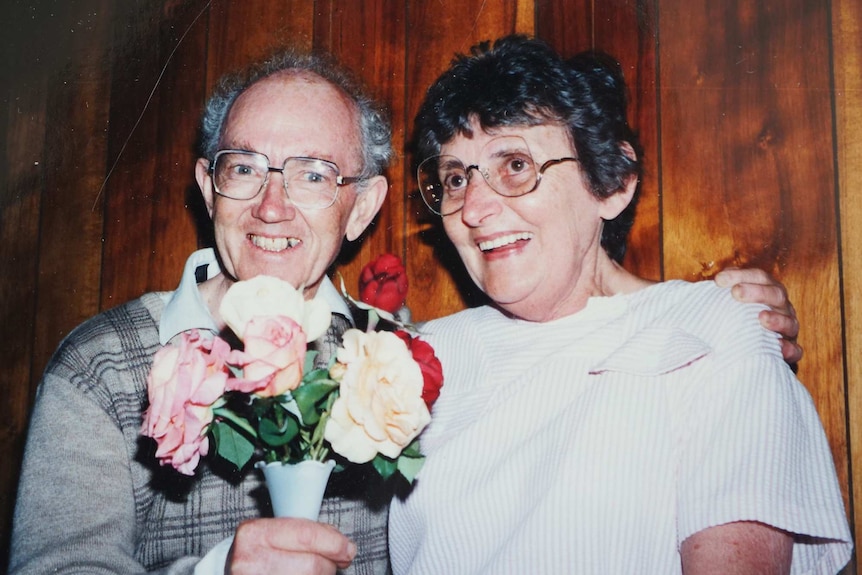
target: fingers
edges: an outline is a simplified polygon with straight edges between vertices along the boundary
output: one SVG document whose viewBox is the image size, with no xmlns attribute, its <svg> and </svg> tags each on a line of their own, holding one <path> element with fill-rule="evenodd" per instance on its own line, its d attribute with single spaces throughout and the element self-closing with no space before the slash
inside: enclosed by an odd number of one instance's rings
<svg viewBox="0 0 862 575">
<path fill-rule="evenodd" d="M 785 286 L 763 270 L 757 269 L 749 269 L 727 268 L 715 276 L 716 284 L 722 287 L 730 287 L 734 298 L 743 302 L 765 304 L 772 309 L 762 311 L 759 316 L 760 322 L 765 328 L 777 333 L 782 337 L 781 342 L 782 354 L 786 362 L 793 365 L 802 359 L 803 351 L 797 342 L 800 326 L 793 306 L 789 299 Z"/>
<path fill-rule="evenodd" d="M 732 267 L 728 267 L 719 272 L 714 278 L 716 283 L 722 287 L 730 287 L 737 284 L 746 283 L 764 285 L 780 285 L 773 277 L 761 269 L 753 268 L 747 268 L 743 269 Z"/>
<path fill-rule="evenodd" d="M 758 316 L 761 324 L 766 328 L 777 333 L 782 336 L 781 343 L 782 354 L 786 362 L 792 365 L 797 363 L 802 359 L 803 353 L 802 347 L 796 341 L 799 331 L 799 323 L 795 315 L 789 316 L 785 314 L 770 310 L 762 310 Z"/>
<path fill-rule="evenodd" d="M 790 304 L 785 286 L 760 269 L 735 269 L 731 268 L 718 273 L 715 278 L 716 284 L 722 287 L 731 287 L 734 298 L 742 302 L 766 304 L 776 311 L 795 316 L 795 312 Z"/>
<path fill-rule="evenodd" d="M 326 524 L 299 519 L 275 518 L 250 520 L 241 524 L 237 530 L 228 560 L 226 572 L 232 575 L 241 575 L 254 573 L 327 574 L 335 573 L 337 569 L 348 567 L 356 553 L 355 545 L 335 528 Z"/>
</svg>

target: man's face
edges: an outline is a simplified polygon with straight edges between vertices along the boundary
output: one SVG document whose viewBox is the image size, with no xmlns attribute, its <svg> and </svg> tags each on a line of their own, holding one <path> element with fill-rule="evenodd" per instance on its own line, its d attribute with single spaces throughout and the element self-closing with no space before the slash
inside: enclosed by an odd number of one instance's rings
<svg viewBox="0 0 862 575">
<path fill-rule="evenodd" d="M 334 205 L 324 209 L 301 209 L 294 206 L 285 193 L 282 175 L 272 172 L 263 190 L 251 200 L 230 199 L 215 194 L 205 160 L 199 160 L 196 170 L 198 180 L 214 225 L 216 244 L 226 274 L 237 280 L 244 280 L 262 274 L 279 277 L 298 288 L 304 287 L 306 297 L 313 297 L 327 269 L 335 259 L 345 236 L 352 240 L 359 236 L 376 212 L 379 205 L 363 208 L 369 190 L 362 192 L 357 203 L 357 184 L 341 186 Z M 314 157 L 335 163 L 343 176 L 355 176 L 361 171 L 360 143 L 355 112 L 349 101 L 336 89 L 316 76 L 305 74 L 280 74 L 257 83 L 239 97 L 230 111 L 220 145 L 221 149 L 247 150 L 266 154 L 272 167 L 281 167 L 287 157 Z M 379 180 L 373 188 L 378 190 Z"/>
</svg>

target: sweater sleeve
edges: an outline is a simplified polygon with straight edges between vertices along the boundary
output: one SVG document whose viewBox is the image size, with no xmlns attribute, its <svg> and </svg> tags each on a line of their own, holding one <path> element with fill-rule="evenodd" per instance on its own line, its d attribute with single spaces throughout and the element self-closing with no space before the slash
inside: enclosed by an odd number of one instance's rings
<svg viewBox="0 0 862 575">
<path fill-rule="evenodd" d="M 123 435 L 105 412 L 75 387 L 48 373 L 40 386 L 31 420 L 15 510 L 11 552 L 10 573 L 16 575 L 54 573 L 145 573 L 145 568 L 134 558 L 136 520 L 132 481 Z M 192 573 L 197 557 L 181 558 L 161 573 Z"/>
</svg>

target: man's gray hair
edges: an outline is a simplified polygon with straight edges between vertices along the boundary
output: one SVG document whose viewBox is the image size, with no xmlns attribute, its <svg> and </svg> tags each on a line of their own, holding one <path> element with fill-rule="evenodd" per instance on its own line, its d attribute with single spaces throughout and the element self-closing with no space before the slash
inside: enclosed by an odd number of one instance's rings
<svg viewBox="0 0 862 575">
<path fill-rule="evenodd" d="M 361 177 L 370 177 L 381 174 L 387 167 L 393 155 L 391 140 L 391 128 L 388 116 L 381 106 L 368 96 L 358 80 L 330 55 L 317 52 L 305 53 L 290 49 L 277 52 L 262 62 L 250 66 L 241 72 L 229 74 L 223 77 L 206 103 L 199 130 L 198 155 L 212 161 L 218 149 L 229 111 L 239 96 L 257 82 L 281 72 L 306 72 L 316 75 L 341 90 L 356 107 L 359 123 L 358 127 L 361 140 L 363 165 Z"/>
</svg>

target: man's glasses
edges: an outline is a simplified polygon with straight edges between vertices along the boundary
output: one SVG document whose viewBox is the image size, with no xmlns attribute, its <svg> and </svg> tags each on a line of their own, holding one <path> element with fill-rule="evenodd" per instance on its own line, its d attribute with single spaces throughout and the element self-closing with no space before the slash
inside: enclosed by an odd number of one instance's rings
<svg viewBox="0 0 862 575">
<path fill-rule="evenodd" d="M 520 136 L 504 136 L 490 140 L 483 148 L 480 154 L 479 163 L 467 166 L 457 157 L 446 155 L 434 156 L 426 159 L 418 166 L 417 177 L 422 198 L 430 210 L 441 216 L 451 215 L 462 209 L 473 169 L 480 173 L 491 189 L 501 196 L 510 197 L 519 197 L 533 192 L 538 186 L 545 170 L 552 166 L 564 162 L 579 160 L 574 157 L 564 157 L 547 161 L 537 168 L 525 141 Z"/>
<path fill-rule="evenodd" d="M 309 209 L 325 209 L 332 205 L 337 199 L 339 188 L 362 180 L 362 177 L 345 177 L 340 175 L 338 167 L 334 163 L 317 158 L 291 157 L 287 158 L 280 168 L 270 166 L 268 157 L 261 153 L 242 150 L 222 150 L 217 152 L 210 166 L 215 192 L 224 197 L 237 200 L 249 200 L 257 196 L 267 183 L 271 172 L 278 172 L 282 174 L 284 191 L 295 207 Z"/>
</svg>

